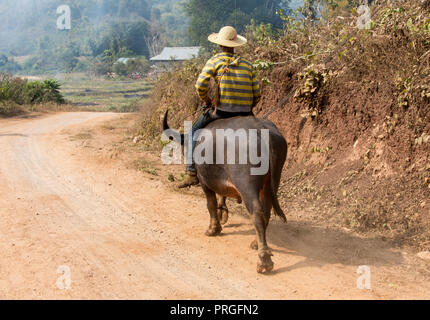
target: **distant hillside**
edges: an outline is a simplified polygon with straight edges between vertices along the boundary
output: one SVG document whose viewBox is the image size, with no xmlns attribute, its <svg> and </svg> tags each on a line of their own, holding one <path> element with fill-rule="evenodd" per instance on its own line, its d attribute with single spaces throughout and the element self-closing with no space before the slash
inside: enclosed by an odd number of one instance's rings
<svg viewBox="0 0 430 320">
<path fill-rule="evenodd" d="M 75 0 L 3 0 L 1 5 L 0 18 L 0 51 L 8 55 L 24 55 L 31 54 L 39 49 L 40 42 L 47 38 L 52 42 L 53 47 L 66 38 L 79 43 L 81 52 L 87 51 L 86 42 L 97 35 L 97 28 L 112 23 L 126 20 L 130 21 L 135 20 L 150 19 L 152 6 L 148 0 L 121 0 L 117 1 Z M 63 32 L 57 30 L 57 8 L 65 3 L 71 7 L 72 30 Z"/>
<path fill-rule="evenodd" d="M 193 44 L 200 45 L 205 44 L 208 33 L 216 31 L 224 24 L 233 24 L 241 31 L 253 19 L 257 22 L 275 22 L 280 24 L 281 20 L 276 14 L 277 8 L 286 8 L 291 0 L 268 0 L 263 2 L 256 0 L 248 1 L 244 0 L 217 2 L 209 2 L 201 0 L 3 0 L 0 6 L 0 72 L 46 73 L 51 72 L 87 71 L 89 67 L 88 60 L 80 57 L 95 58 L 91 63 L 94 67 L 96 63 L 104 63 L 120 57 L 139 56 L 149 57 L 159 53 L 164 46 L 184 46 Z M 62 5 L 68 5 L 71 10 L 71 30 L 57 30 L 58 17 L 57 8 Z M 15 57 L 29 56 L 25 61 Z M 13 61 L 22 61 L 19 65 Z"/>
<path fill-rule="evenodd" d="M 95 57 L 101 55 L 107 50 L 123 56 L 143 55 L 149 58 L 151 54 L 150 49 L 154 41 L 161 44 L 182 45 L 187 43 L 186 33 L 187 23 L 180 0 L 7 0 L 3 0 L 0 6 L 0 54 L 9 57 L 9 66 L 14 67 L 11 57 L 20 56 L 32 56 L 31 60 L 21 66 L 27 71 L 42 72 L 51 70 L 68 71 L 75 69 L 78 63 L 77 58 L 81 56 Z M 65 4 L 71 7 L 71 30 L 57 30 L 57 23 L 57 7 Z"/>
</svg>

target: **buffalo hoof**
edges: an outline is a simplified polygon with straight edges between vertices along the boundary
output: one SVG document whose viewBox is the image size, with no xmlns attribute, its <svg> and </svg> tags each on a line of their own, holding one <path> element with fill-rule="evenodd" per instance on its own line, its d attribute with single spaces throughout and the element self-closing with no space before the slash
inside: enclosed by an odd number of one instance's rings
<svg viewBox="0 0 430 320">
<path fill-rule="evenodd" d="M 258 250 L 258 245 L 257 240 L 254 239 L 251 243 L 250 246 L 250 248 L 254 250 Z"/>
<path fill-rule="evenodd" d="M 217 226 L 219 227 L 209 227 L 209 228 L 205 233 L 205 235 L 211 237 L 217 236 L 221 233 L 222 229 L 221 226 Z"/>
<path fill-rule="evenodd" d="M 229 218 L 228 209 L 227 207 L 219 207 L 217 211 L 218 217 L 221 225 L 225 225 L 228 221 Z"/>
<path fill-rule="evenodd" d="M 273 270 L 274 268 L 274 264 L 271 258 L 272 254 L 269 252 L 267 253 L 262 254 L 260 255 L 259 253 L 260 260 L 257 264 L 257 272 L 260 273 L 267 273 Z"/>
</svg>

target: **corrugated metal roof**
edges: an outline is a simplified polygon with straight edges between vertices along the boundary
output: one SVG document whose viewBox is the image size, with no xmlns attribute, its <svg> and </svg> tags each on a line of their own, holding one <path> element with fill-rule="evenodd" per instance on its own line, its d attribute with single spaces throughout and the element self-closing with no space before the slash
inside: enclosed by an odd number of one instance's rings
<svg viewBox="0 0 430 320">
<path fill-rule="evenodd" d="M 152 61 L 180 61 L 189 60 L 197 56 L 201 47 L 167 47 L 163 49 L 163 50 L 159 55 L 155 56 L 150 59 Z"/>
</svg>

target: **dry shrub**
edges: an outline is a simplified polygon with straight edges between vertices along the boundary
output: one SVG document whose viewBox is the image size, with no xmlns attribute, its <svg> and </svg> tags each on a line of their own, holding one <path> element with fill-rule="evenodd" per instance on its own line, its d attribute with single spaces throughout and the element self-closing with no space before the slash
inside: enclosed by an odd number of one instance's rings
<svg viewBox="0 0 430 320">
<path fill-rule="evenodd" d="M 176 68 L 170 72 L 166 72 L 160 75 L 155 84 L 148 99 L 142 108 L 142 113 L 138 133 L 138 135 L 142 136 L 148 145 L 156 148 L 161 146 L 160 142 L 162 118 L 167 109 L 169 110 L 170 118 L 169 123 L 172 127 L 177 128 L 183 127 L 184 120 L 193 120 L 197 115 L 201 102 L 194 87 L 197 78 L 205 62 L 203 58 L 189 62 L 185 62 L 182 68 Z"/>
<path fill-rule="evenodd" d="M 0 101 L 0 117 L 3 116 L 8 117 L 17 115 L 23 113 L 24 111 L 22 107 L 15 103 L 10 101 Z"/>
</svg>

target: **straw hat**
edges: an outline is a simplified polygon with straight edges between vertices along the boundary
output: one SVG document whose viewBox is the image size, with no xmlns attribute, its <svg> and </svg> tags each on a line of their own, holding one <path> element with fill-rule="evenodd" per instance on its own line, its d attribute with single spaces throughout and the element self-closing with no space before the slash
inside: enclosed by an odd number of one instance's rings
<svg viewBox="0 0 430 320">
<path fill-rule="evenodd" d="M 242 36 L 238 35 L 236 30 L 233 27 L 229 26 L 225 26 L 218 32 L 220 33 L 214 33 L 209 36 L 208 39 L 210 42 L 227 47 L 238 47 L 243 45 L 247 43 L 247 39 Z"/>
</svg>

